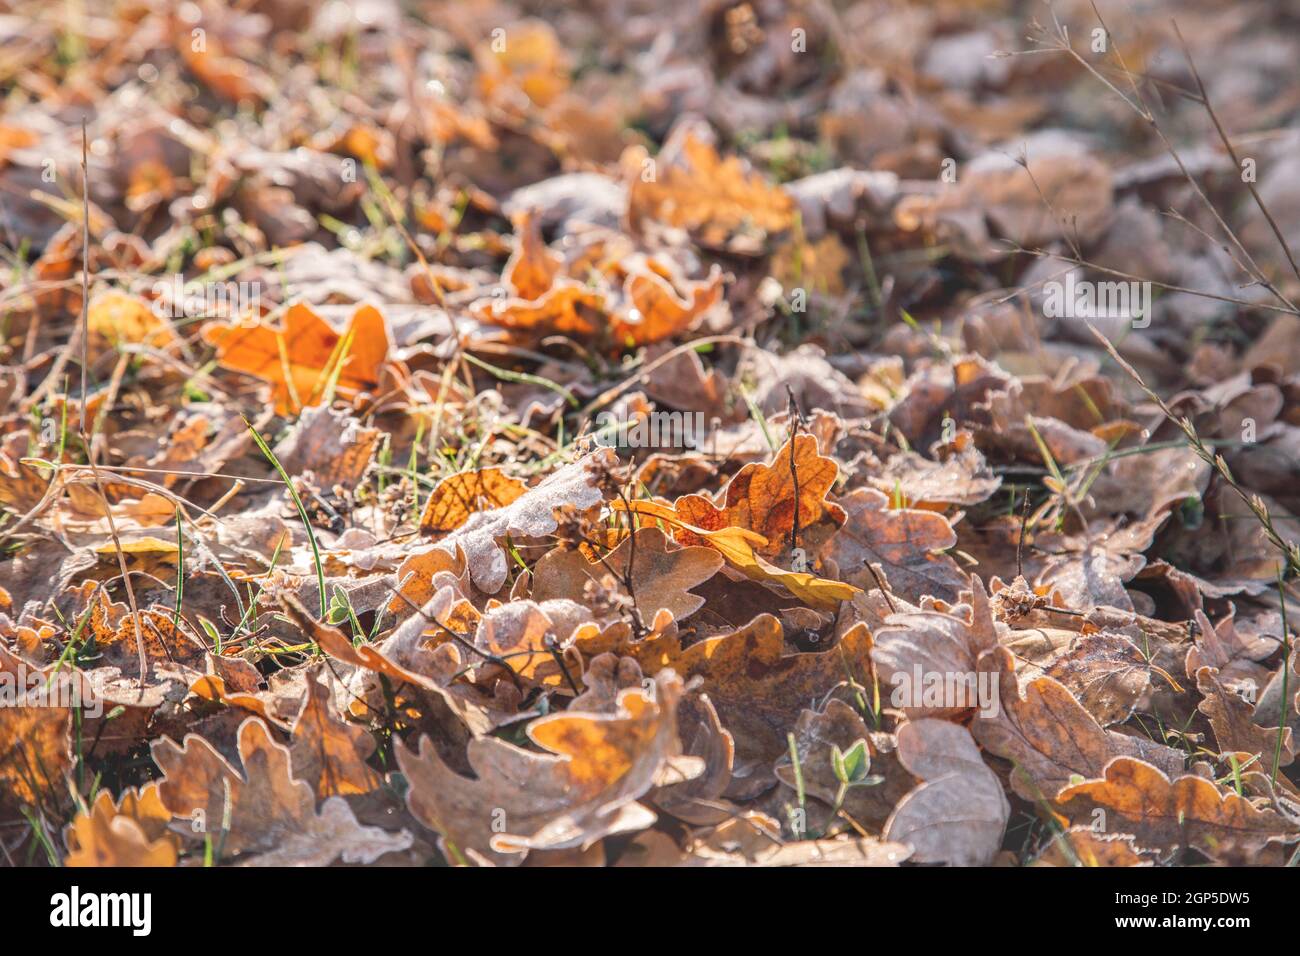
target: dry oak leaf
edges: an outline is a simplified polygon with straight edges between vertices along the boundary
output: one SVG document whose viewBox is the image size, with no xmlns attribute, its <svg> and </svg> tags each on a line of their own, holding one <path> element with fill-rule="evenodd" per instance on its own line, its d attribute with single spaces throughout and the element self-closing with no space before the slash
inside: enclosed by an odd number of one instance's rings
<svg viewBox="0 0 1300 956">
<path fill-rule="evenodd" d="M 713 577 L 725 562 L 717 550 L 706 547 L 673 547 L 664 531 L 656 527 L 643 527 L 627 537 L 601 560 L 590 561 L 578 550 L 557 550 L 547 553 L 534 567 L 533 599 L 541 601 L 557 598 L 581 600 L 588 581 L 599 581 L 610 573 L 620 580 L 625 575 L 630 575 L 637 613 L 644 624 L 650 625 L 661 610 L 668 610 L 676 621 L 684 620 L 704 604 L 704 598 L 691 592 L 691 588 Z"/>
<path fill-rule="evenodd" d="M 41 502 L 50 486 L 52 479 L 49 471 L 32 466 L 21 460 L 27 447 L 27 434 L 16 432 L 0 443 L 0 507 L 21 515 L 28 513 Z"/>
<path fill-rule="evenodd" d="M 228 688 L 224 677 L 214 674 L 208 674 L 194 681 L 189 688 L 189 693 L 208 701 L 230 707 L 238 707 L 260 717 L 269 723 L 280 725 L 279 721 L 268 712 L 266 702 L 256 694 Z"/>
<path fill-rule="evenodd" d="M 391 833 L 358 824 L 348 804 L 340 797 L 328 797 L 317 814 L 312 787 L 292 777 L 290 749 L 275 742 L 263 722 L 252 716 L 239 725 L 238 750 L 243 769 L 242 776 L 202 736 L 188 734 L 180 747 L 167 737 L 151 742 L 153 760 L 165 774 L 158 787 L 162 803 L 173 816 L 185 818 L 198 825 L 231 855 L 258 853 L 257 865 L 294 865 L 327 866 L 339 857 L 350 863 L 371 863 L 386 853 L 405 849 L 413 838 L 405 831 Z M 225 813 L 229 813 L 229 830 L 221 834 Z"/>
<path fill-rule="evenodd" d="M 665 521 L 693 541 L 699 540 L 720 552 L 730 565 L 752 580 L 768 586 L 780 586 L 811 607 L 834 611 L 842 601 L 851 599 L 861 591 L 853 585 L 804 572 L 786 571 L 765 560 L 755 552 L 755 548 L 765 546 L 768 540 L 761 535 L 742 527 L 727 527 L 709 530 L 683 522 L 672 507 L 656 501 L 638 500 L 625 504 L 621 501 L 613 501 L 610 506 L 615 510 L 630 511 L 640 517 Z"/>
<path fill-rule="evenodd" d="M 844 509 L 824 498 L 838 478 L 838 467 L 834 460 L 820 455 L 816 437 L 799 433 L 793 437 L 793 457 L 789 440 L 775 454 L 772 464 L 752 463 L 745 465 L 728 483 L 720 508 L 705 495 L 686 495 L 676 501 L 675 509 L 680 522 L 710 531 L 730 527 L 747 528 L 768 540 L 756 549 L 764 557 L 775 557 L 789 548 L 797 509 L 799 529 L 798 545 L 811 553 L 847 520 Z M 695 532 L 682 529 L 675 533 L 679 542 L 690 544 L 704 543 Z"/>
<path fill-rule="evenodd" d="M 1057 801 L 1071 818 L 1082 817 L 1092 822 L 1094 809 L 1102 808 L 1107 831 L 1131 833 L 1145 846 L 1168 848 L 1183 846 L 1195 848 L 1213 857 L 1217 848 L 1252 848 L 1258 852 L 1271 841 L 1284 839 L 1289 830 L 1293 835 L 1296 828 L 1271 809 L 1258 809 L 1249 800 L 1230 791 L 1223 794 L 1208 778 L 1187 774 L 1173 780 L 1154 765 L 1133 757 L 1121 756 L 1108 762 L 1100 779 L 1088 780 L 1061 790 Z"/>
<path fill-rule="evenodd" d="M 430 534 L 447 533 L 463 526 L 473 513 L 508 506 L 527 491 L 526 484 L 507 475 L 499 467 L 487 467 L 479 470 L 459 473 L 443 479 L 431 492 L 420 520 L 420 531 Z"/>
<path fill-rule="evenodd" d="M 702 770 L 699 760 L 681 756 L 676 713 L 682 690 L 682 680 L 669 671 L 657 676 L 652 690 L 630 689 L 620 692 L 614 713 L 560 713 L 534 720 L 527 728 L 529 740 L 545 752 L 531 752 L 494 737 L 476 737 L 468 743 L 468 760 L 478 777 L 471 779 L 458 774 L 444 763 L 428 737 L 422 737 L 418 753 L 400 742 L 396 747 L 398 762 L 410 785 L 408 803 L 415 818 L 442 835 L 442 845 L 449 858 L 464 863 L 513 865 L 522 862 L 527 851 L 587 847 L 612 834 L 642 829 L 655 822 L 655 814 L 637 801 L 654 787 L 692 778 Z"/>
<path fill-rule="evenodd" d="M 971 725 L 976 740 L 990 752 L 1013 762 L 1011 778 L 1012 789 L 1023 798 L 1036 803 L 1056 800 L 1058 792 L 1075 777 L 1098 778 L 1109 760 L 1120 755 L 1140 756 L 1159 763 L 1174 773 L 1182 768 L 1182 753 L 1141 738 L 1106 731 L 1060 682 L 1045 676 L 1026 682 L 1023 698 L 1014 671 L 1014 659 L 1008 649 L 1000 647 L 988 654 L 980 666 L 996 674 L 1001 706 L 993 716 L 982 716 Z"/>
<path fill-rule="evenodd" d="M 310 785 L 318 799 L 370 792 L 380 786 L 383 778 L 366 763 L 377 747 L 374 738 L 361 727 L 347 723 L 336 715 L 332 706 L 330 688 L 318 673 L 307 673 L 306 678 L 306 694 L 293 726 L 290 747 L 294 776 Z"/>
<path fill-rule="evenodd" d="M 980 676 L 990 671 L 990 666 L 981 660 L 982 655 L 998 646 L 999 637 L 1007 628 L 994 618 L 988 596 L 978 576 L 971 575 L 968 604 L 955 605 L 946 613 L 928 606 L 919 611 L 888 615 L 885 626 L 876 630 L 871 654 L 881 685 L 882 696 L 887 696 L 910 717 L 956 717 L 971 708 L 984 706 L 986 702 L 978 700 L 981 685 L 988 682 Z M 925 691 L 936 685 L 932 678 L 936 676 L 944 680 L 976 681 L 963 700 L 932 699 Z"/>
<path fill-rule="evenodd" d="M 802 288 L 829 295 L 840 295 L 844 293 L 843 270 L 852 260 L 844 244 L 837 235 L 831 233 L 816 242 L 799 240 L 783 245 L 773 257 L 771 268 L 772 274 L 786 289 Z"/>
<path fill-rule="evenodd" d="M 734 765 L 734 740 L 722 725 L 715 708 L 706 694 L 696 692 L 686 696 L 679 706 L 679 727 L 685 753 L 703 760 L 705 771 L 698 777 L 656 789 L 649 798 L 656 808 L 685 822 L 697 825 L 717 824 L 731 816 L 736 811 L 722 797 L 731 782 Z M 628 658 L 619 658 L 620 666 L 631 662 L 639 676 L 641 668 Z M 592 670 L 603 659 L 606 655 L 592 661 Z"/>
<path fill-rule="evenodd" d="M 86 637 L 93 638 L 96 653 L 93 670 L 114 666 L 125 675 L 137 676 L 139 665 L 136 619 L 139 624 L 139 638 L 143 640 L 143 650 L 151 682 L 155 683 L 182 669 L 202 672 L 206 661 L 206 651 L 201 645 L 177 626 L 174 612 L 157 605 L 133 615 L 124 604 L 110 601 L 105 590 L 99 589 L 86 628 Z"/>
<path fill-rule="evenodd" d="M 274 85 L 269 76 L 256 66 L 236 56 L 228 55 L 214 31 L 208 31 L 210 35 L 205 37 L 206 42 L 197 48 L 190 38 L 190 30 L 182 24 L 176 30 L 176 47 L 187 66 L 199 81 L 219 97 L 236 104 L 245 103 L 259 105 L 267 102 L 274 90 Z"/>
<path fill-rule="evenodd" d="M 564 48 L 551 25 L 539 19 L 527 19 L 500 30 L 500 44 L 495 30 L 492 38 L 475 49 L 475 59 L 480 69 L 478 80 L 483 97 L 490 101 L 501 101 L 504 106 L 521 92 L 532 104 L 545 108 L 569 88 L 569 63 Z"/>
<path fill-rule="evenodd" d="M 884 826 L 883 838 L 912 846 L 914 861 L 969 866 L 990 864 L 1001 845 L 1010 809 L 997 776 L 985 765 L 969 732 L 964 727 L 941 720 L 927 718 L 904 723 L 897 732 L 899 762 L 912 774 L 924 781 L 900 801 Z"/>
<path fill-rule="evenodd" d="M 1002 478 L 993 474 L 969 431 L 959 431 L 950 443 L 939 449 L 939 461 L 933 461 L 911 451 L 893 455 L 885 464 L 882 473 L 868 478 L 869 485 L 887 494 L 900 491 L 907 505 L 925 510 L 943 510 L 935 505 L 974 505 L 989 499 L 1001 486 Z"/>
<path fill-rule="evenodd" d="M 626 315 L 617 317 L 612 326 L 612 333 L 616 342 L 628 347 L 653 344 L 691 330 L 708 310 L 722 299 L 723 274 L 715 264 L 706 279 L 687 284 L 685 296 L 680 295 L 669 280 L 652 269 L 634 272 L 624 282 L 624 293 L 629 305 Z"/>
<path fill-rule="evenodd" d="M 556 279 L 552 287 L 535 301 L 515 297 L 502 298 L 492 297 L 477 300 L 470 308 L 473 318 L 483 323 L 535 335 L 558 334 L 588 337 L 597 334 L 605 325 L 607 309 L 605 294 L 582 283 L 563 277 Z"/>
<path fill-rule="evenodd" d="M 1056 835 L 1031 865 L 1053 867 L 1109 867 L 1154 866 L 1158 854 L 1154 851 L 1136 847 L 1134 835 L 1117 833 L 1107 834 L 1099 833 L 1090 826 L 1074 826 Z"/>
<path fill-rule="evenodd" d="M 276 414 L 291 415 L 323 401 L 330 381 L 336 374 L 336 393 L 349 398 L 362 391 L 373 391 L 378 385 L 392 344 L 384 316 L 373 306 L 363 305 L 356 310 L 344 335 L 337 334 L 309 305 L 297 302 L 289 307 L 282 330 L 257 319 L 228 323 L 209 323 L 203 330 L 203 338 L 217 350 L 217 362 L 224 368 L 252 375 L 271 383 Z"/>
<path fill-rule="evenodd" d="M 1204 696 L 1197 709 L 1209 720 L 1219 752 L 1224 754 L 1243 753 L 1267 757 L 1266 765 L 1271 768 L 1276 755 L 1279 768 L 1287 766 L 1295 759 L 1295 752 L 1292 727 L 1283 728 L 1279 747 L 1279 730 L 1277 726 L 1265 728 L 1255 722 L 1257 710 L 1254 704 L 1247 702 L 1231 684 L 1223 680 L 1219 668 L 1203 667 L 1196 673 L 1197 689 Z M 1273 717 L 1280 716 L 1280 707 Z"/>
<path fill-rule="evenodd" d="M 768 235 L 790 229 L 795 220 L 796 204 L 788 192 L 767 182 L 762 176 L 749 170 L 739 157 L 721 158 L 715 147 L 688 129 L 679 142 L 669 141 L 657 161 L 644 156 L 644 151 L 631 147 L 622 160 L 630 176 L 628 217 L 633 229 L 639 231 L 647 218 L 688 230 L 701 245 L 714 248 L 724 247 L 736 232 L 755 233 L 760 242 Z M 644 175 L 645 171 L 657 162 L 658 168 L 653 176 Z"/>
<path fill-rule="evenodd" d="M 837 566 L 840 578 L 865 589 L 876 585 L 867 564 L 880 564 L 894 592 L 914 604 L 927 595 L 952 602 L 967 584 L 966 578 L 952 558 L 942 552 L 957 545 L 957 536 L 947 518 L 935 512 L 909 508 L 889 508 L 889 497 L 875 489 L 858 488 L 839 500 L 848 515 L 845 523 L 830 541 L 825 553 Z"/>
<path fill-rule="evenodd" d="M 600 449 L 560 469 L 504 506 L 474 513 L 458 528 L 433 546 L 413 553 L 398 569 L 399 588 L 416 607 L 422 607 L 433 595 L 429 588 L 420 586 L 438 570 L 445 570 L 446 558 L 462 548 L 474 585 L 487 594 L 497 594 L 505 583 L 508 571 L 507 559 L 500 542 L 509 534 L 516 541 L 522 538 L 540 538 L 554 533 L 557 527 L 555 509 L 570 507 L 580 512 L 600 504 L 604 498 L 599 488 L 600 477 L 617 465 L 617 457 L 612 449 Z M 392 610 L 400 615 L 410 611 L 405 602 L 395 599 Z M 442 558 L 429 556 L 435 550 L 444 552 Z"/>
<path fill-rule="evenodd" d="M 116 803 L 107 789 L 99 791 L 89 809 L 80 811 L 65 831 L 65 841 L 69 849 L 63 865 L 71 867 L 171 867 L 177 864 L 179 839 L 167 829 L 173 815 L 164 808 L 158 793 L 158 783 L 151 782 L 138 791 L 134 788 L 127 789 Z"/>
<path fill-rule="evenodd" d="M 713 828 L 702 837 L 695 839 L 684 852 L 673 845 L 661 860 L 650 860 L 646 865 L 664 865 L 698 867 L 755 866 L 769 867 L 790 866 L 898 866 L 909 858 L 911 851 L 907 846 L 870 837 L 859 837 L 846 834 L 833 838 L 783 843 L 780 834 L 780 824 L 773 818 L 759 811 L 747 811 Z"/>
<path fill-rule="evenodd" d="M 787 748 L 787 734 L 808 702 L 825 698 L 851 679 L 861 682 L 868 680 L 870 635 L 865 627 L 852 627 L 834 648 L 822 652 L 786 654 L 782 626 L 776 617 L 764 613 L 737 631 L 706 639 L 683 649 L 681 639 L 671 632 L 612 648 L 578 638 L 578 648 L 588 655 L 610 650 L 635 658 L 647 675 L 670 668 L 689 680 L 698 676 L 725 729 L 732 735 L 735 745 L 735 767 L 729 795 L 739 800 L 759 795 L 776 783 L 772 765 Z"/>
<path fill-rule="evenodd" d="M 1243 633 L 1236 625 L 1234 613 L 1227 614 L 1214 625 L 1202 611 L 1197 610 L 1194 615 L 1195 624 L 1194 643 L 1187 651 L 1184 665 L 1186 674 L 1193 679 L 1203 667 L 1212 667 L 1220 670 L 1225 679 L 1253 675 L 1252 663 L 1264 660 L 1275 652 L 1278 646 L 1275 638 Z"/>
<path fill-rule="evenodd" d="M 1077 637 L 1067 652 L 1053 659 L 1046 670 L 1046 674 L 1062 683 L 1102 726 L 1123 722 L 1129 718 L 1138 702 L 1150 687 L 1153 672 L 1161 670 L 1147 660 L 1140 649 L 1124 635 L 1109 630 Z"/>
<path fill-rule="evenodd" d="M 592 621 L 592 612 L 586 607 L 566 598 L 541 601 L 517 600 L 488 609 L 479 621 L 474 637 L 474 645 L 483 651 L 501 657 L 512 670 L 526 680 L 558 688 L 567 682 L 557 657 L 562 653 L 575 629 L 581 625 Z"/>
</svg>

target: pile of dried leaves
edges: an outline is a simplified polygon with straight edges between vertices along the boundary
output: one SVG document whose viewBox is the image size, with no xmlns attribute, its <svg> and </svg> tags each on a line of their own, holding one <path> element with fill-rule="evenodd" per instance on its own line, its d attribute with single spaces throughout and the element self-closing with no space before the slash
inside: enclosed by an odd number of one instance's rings
<svg viewBox="0 0 1300 956">
<path fill-rule="evenodd" d="M 1300 273 L 1290 252 L 1300 237 L 1300 20 L 1270 1 L 1150 0 L 1095 8 L 1085 0 L 734 0 L 454 3 L 125 0 L 72 6 L 19 2 L 0 21 L 0 240 L 8 267 L 0 280 L 0 858 L 11 864 L 895 865 L 1287 863 L 1300 843 L 1299 669 L 1290 634 L 1300 572 Z"/>
</svg>

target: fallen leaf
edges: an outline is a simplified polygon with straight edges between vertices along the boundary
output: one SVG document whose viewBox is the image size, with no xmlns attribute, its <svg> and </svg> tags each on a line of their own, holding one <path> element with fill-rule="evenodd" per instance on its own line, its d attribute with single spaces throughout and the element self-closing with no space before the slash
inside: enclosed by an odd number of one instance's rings
<svg viewBox="0 0 1300 956">
<path fill-rule="evenodd" d="M 211 323 L 204 327 L 203 338 L 217 350 L 218 362 L 227 369 L 252 375 L 270 383 L 277 414 L 290 415 L 323 402 L 332 376 L 336 376 L 337 393 L 346 397 L 377 388 L 391 345 L 387 324 L 382 314 L 372 306 L 357 308 L 344 335 L 336 333 L 309 305 L 297 303 L 289 307 L 281 330 L 258 319 L 229 323 Z"/>
<path fill-rule="evenodd" d="M 885 839 L 909 845 L 915 862 L 941 862 L 959 866 L 988 865 L 1000 847 L 1011 809 L 995 774 L 984 764 L 968 730 L 957 725 L 929 718 L 904 723 L 898 730 L 898 759 L 909 772 L 924 781 L 899 802 L 883 828 Z"/>
<path fill-rule="evenodd" d="M 482 737 L 470 741 L 468 759 L 478 778 L 466 779 L 447 766 L 426 737 L 417 751 L 397 744 L 398 761 L 411 786 L 407 797 L 412 813 L 425 825 L 441 834 L 448 859 L 479 864 L 520 864 L 528 851 L 590 846 L 605 836 L 649 827 L 656 815 L 637 801 L 663 779 L 676 760 L 683 769 L 701 770 L 681 762 L 675 713 L 683 684 L 673 673 L 658 676 L 651 692 L 631 688 L 620 693 L 615 714 L 564 713 L 542 718 L 528 725 L 528 738 L 544 752 L 535 754 L 496 738 Z"/>
<path fill-rule="evenodd" d="M 1163 848 L 1186 847 L 1202 850 L 1213 859 L 1217 847 L 1227 844 L 1258 849 L 1294 830 L 1275 811 L 1256 808 L 1250 801 L 1232 792 L 1222 793 L 1211 781 L 1196 775 L 1183 775 L 1172 780 L 1152 764 L 1132 757 L 1117 757 L 1108 763 L 1098 779 L 1088 780 L 1062 789 L 1058 799 L 1065 813 L 1092 823 L 1094 810 L 1100 809 L 1105 830 L 1133 834 L 1143 845 Z"/>
</svg>

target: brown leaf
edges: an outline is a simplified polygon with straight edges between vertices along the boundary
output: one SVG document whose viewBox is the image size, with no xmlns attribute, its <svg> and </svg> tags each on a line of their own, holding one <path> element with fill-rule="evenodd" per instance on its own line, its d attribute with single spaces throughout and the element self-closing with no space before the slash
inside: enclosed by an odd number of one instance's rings
<svg viewBox="0 0 1300 956">
<path fill-rule="evenodd" d="M 1052 660 L 1045 673 L 1062 684 L 1102 726 L 1123 722 L 1128 719 L 1137 703 L 1150 687 L 1152 679 L 1152 666 L 1133 642 L 1121 634 L 1105 631 L 1078 637 L 1066 653 Z"/>
<path fill-rule="evenodd" d="M 73 765 L 70 736 L 72 713 L 68 708 L 52 707 L 42 698 L 25 705 L 20 695 L 15 702 L 0 706 L 0 813 L 8 820 L 22 807 L 51 807 L 59 805 L 66 797 L 64 778 Z M 0 673 L 0 682 L 10 675 Z"/>
<path fill-rule="evenodd" d="M 704 604 L 704 598 L 690 592 L 692 588 L 712 577 L 724 564 L 722 556 L 714 549 L 701 546 L 673 547 L 662 529 L 646 526 L 635 531 L 635 541 L 629 536 L 600 560 L 590 561 L 578 551 L 556 550 L 543 557 L 534 568 L 533 598 L 541 601 L 563 597 L 581 600 L 587 581 L 599 581 L 608 574 L 614 575 L 620 586 L 631 565 L 631 579 L 636 610 L 645 626 L 651 624 L 662 609 L 668 611 L 676 621 L 684 620 Z"/>
<path fill-rule="evenodd" d="M 848 515 L 845 523 L 830 541 L 825 553 L 837 566 L 840 578 L 866 590 L 875 586 L 874 578 L 867 569 L 868 564 L 880 564 L 893 591 L 915 604 L 925 595 L 953 602 L 968 582 L 951 557 L 940 553 L 957 545 L 957 537 L 945 516 L 930 511 L 890 508 L 888 496 L 873 489 L 859 488 L 842 498 L 840 502 Z"/>
<path fill-rule="evenodd" d="M 821 711 L 803 709 L 792 730 L 804 789 L 807 794 L 833 807 L 840 787 L 832 761 L 833 747 L 845 753 L 859 740 L 865 741 L 870 759 L 870 773 L 885 777 L 880 783 L 867 786 L 854 786 L 846 790 L 842 805 L 844 813 L 856 823 L 873 828 L 882 827 L 895 806 L 917 782 L 902 769 L 895 754 L 882 752 L 876 735 L 870 733 L 860 715 L 842 700 L 831 699 Z M 798 784 L 790 757 L 786 753 L 776 764 L 775 773 L 785 787 L 797 789 Z"/>
<path fill-rule="evenodd" d="M 376 745 L 373 737 L 363 729 L 339 719 L 332 707 L 329 686 L 316 674 L 308 673 L 306 681 L 307 693 L 293 726 L 290 747 L 294 776 L 311 785 L 318 799 L 369 792 L 380 786 L 381 778 L 366 762 L 374 752 Z"/>
<path fill-rule="evenodd" d="M 387 833 L 376 828 L 360 826 L 346 802 L 341 797 L 329 797 L 317 813 L 311 786 L 291 776 L 289 749 L 273 741 L 263 721 L 250 716 L 238 728 L 238 750 L 244 773 L 237 772 L 203 737 L 188 734 L 180 747 L 167 737 L 151 743 L 152 757 L 165 774 L 158 788 L 162 803 L 173 816 L 184 818 L 230 855 L 257 854 L 256 865 L 278 866 L 293 865 L 324 866 L 341 857 L 345 862 L 372 863 L 385 853 L 403 849 L 412 842 L 409 832 Z M 229 829 L 223 825 L 228 813 Z"/>
<path fill-rule="evenodd" d="M 528 851 L 589 846 L 611 834 L 644 828 L 654 822 L 654 814 L 636 801 L 661 781 L 675 762 L 687 778 L 702 769 L 681 759 L 675 715 L 683 684 L 673 673 L 658 676 L 651 694 L 635 688 L 620 692 L 617 712 L 610 714 L 561 713 L 542 718 L 528 725 L 528 738 L 544 752 L 536 754 L 490 736 L 470 741 L 468 759 L 478 778 L 468 780 L 447 766 L 427 738 L 422 739 L 418 752 L 399 743 L 396 748 L 399 763 L 410 784 L 408 800 L 412 813 L 425 825 L 441 834 L 449 859 L 480 864 L 518 864 Z"/>
<path fill-rule="evenodd" d="M 722 724 L 735 740 L 735 778 L 728 794 L 738 799 L 755 796 L 774 785 L 773 763 L 786 749 L 786 737 L 807 702 L 824 698 L 850 680 L 868 681 L 870 638 L 864 626 L 851 629 L 834 648 L 823 652 L 786 654 L 781 624 L 774 616 L 764 614 L 737 631 L 703 640 L 683 649 L 680 637 L 668 633 L 612 649 L 579 637 L 578 646 L 585 654 L 613 650 L 636 659 L 648 676 L 670 667 L 685 679 L 700 677 Z"/>
<path fill-rule="evenodd" d="M 319 406 L 304 410 L 287 436 L 275 446 L 274 452 L 289 475 L 296 476 L 311 472 L 317 486 L 328 491 L 339 485 L 350 491 L 360 482 L 381 442 L 383 434 L 379 429 L 363 427 L 358 419 L 331 407 Z"/>
<path fill-rule="evenodd" d="M 1172 780 L 1152 764 L 1132 757 L 1118 757 L 1108 763 L 1101 778 L 1063 788 L 1058 799 L 1065 813 L 1092 823 L 1094 809 L 1101 809 L 1106 831 L 1133 834 L 1141 844 L 1165 849 L 1182 846 L 1199 849 L 1212 857 L 1220 843 L 1259 849 L 1293 829 L 1275 811 L 1257 809 L 1250 801 L 1232 792 L 1223 793 L 1211 781 L 1196 775 L 1184 775 Z"/>
<path fill-rule="evenodd" d="M 1153 866 L 1158 855 L 1155 851 L 1138 848 L 1132 835 L 1115 833 L 1109 834 L 1099 833 L 1090 826 L 1074 826 L 1055 836 L 1032 864 L 1036 866 L 1063 867 L 1112 867 Z"/>
<path fill-rule="evenodd" d="M 924 781 L 900 801 L 884 826 L 884 838 L 912 846 L 912 859 L 918 862 L 944 862 L 957 866 L 988 865 L 1000 848 L 1010 809 L 996 775 L 985 765 L 968 731 L 957 725 L 929 718 L 904 723 L 898 730 L 898 759 L 909 772 Z"/>
<path fill-rule="evenodd" d="M 761 242 L 769 234 L 781 232 L 793 226 L 796 204 L 784 190 L 767 184 L 760 175 L 748 171 L 736 157 L 721 158 L 713 146 L 689 130 L 679 139 L 666 144 L 653 176 L 644 175 L 646 158 L 628 153 L 623 161 L 630 174 L 629 217 L 635 230 L 645 221 L 651 219 L 688 230 L 705 246 L 721 247 L 743 230 L 754 231 Z"/>
<path fill-rule="evenodd" d="M 893 614 L 886 617 L 886 626 L 877 630 L 871 655 L 880 679 L 882 696 L 888 692 L 893 706 L 903 709 L 910 717 L 953 717 L 972 707 L 985 705 L 979 699 L 979 674 L 991 672 L 992 665 L 981 656 L 998 646 L 999 632 L 1006 628 L 994 620 L 987 594 L 979 577 L 971 575 L 969 605 L 957 605 L 947 612 L 931 609 Z M 961 700 L 932 700 L 926 693 L 927 686 L 936 686 L 956 681 L 968 686 Z"/>
<path fill-rule="evenodd" d="M 1237 689 L 1223 682 L 1218 668 L 1203 667 L 1196 674 L 1197 689 L 1204 697 L 1198 707 L 1199 711 L 1207 717 L 1214 732 L 1215 742 L 1220 753 L 1245 753 L 1259 756 L 1267 768 L 1273 768 L 1276 754 L 1278 767 L 1286 767 L 1296 758 L 1291 727 L 1283 729 L 1279 748 L 1279 727 L 1264 728 L 1256 723 L 1256 708 L 1241 697 Z"/>
</svg>

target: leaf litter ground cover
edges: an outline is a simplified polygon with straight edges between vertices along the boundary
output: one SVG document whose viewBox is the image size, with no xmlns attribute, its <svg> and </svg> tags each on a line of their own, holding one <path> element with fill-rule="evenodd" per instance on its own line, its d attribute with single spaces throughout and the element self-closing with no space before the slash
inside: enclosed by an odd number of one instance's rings
<svg viewBox="0 0 1300 956">
<path fill-rule="evenodd" d="M 8 866 L 445 865 L 549 866 L 922 865 L 1154 866 L 1294 863 L 1300 843 L 1295 622 L 1300 570 L 1300 165 L 1300 20 L 1280 3 L 1154 0 L 1138 5 L 996 0 L 515 3 L 134 2 L 68 6 L 15 2 L 0 20 L 0 253 L 0 857 Z"/>
</svg>

